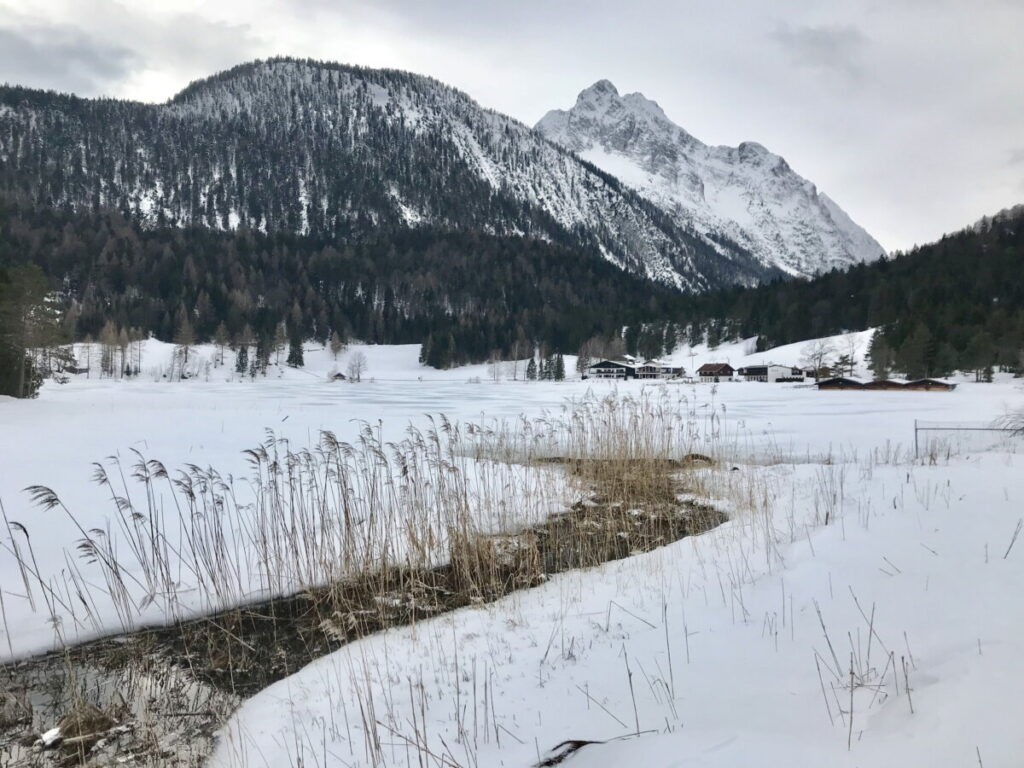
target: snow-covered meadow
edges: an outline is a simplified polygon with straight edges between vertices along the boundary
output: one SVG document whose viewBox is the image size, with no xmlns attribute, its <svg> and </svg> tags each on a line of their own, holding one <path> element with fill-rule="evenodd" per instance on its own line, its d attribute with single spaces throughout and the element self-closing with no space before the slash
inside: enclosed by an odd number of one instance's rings
<svg viewBox="0 0 1024 768">
<path fill-rule="evenodd" d="M 945 766 L 1018 764 L 1021 752 L 1016 683 L 1024 676 L 1019 647 L 1024 581 L 1021 542 L 1010 552 L 1024 488 L 1021 456 L 1000 454 L 964 458 L 939 466 L 875 465 L 869 462 L 745 469 L 732 488 L 754 487 L 764 494 L 759 505 L 712 532 L 597 569 L 554 577 L 548 584 L 483 608 L 468 609 L 354 643 L 276 684 L 241 707 L 223 738 L 214 765 L 389 765 L 531 766 L 558 752 L 556 746 L 572 739 L 604 742 L 583 747 L 566 766 L 722 766 Z M 835 517 L 824 526 L 828 506 Z"/>
<path fill-rule="evenodd" d="M 1024 664 L 1014 650 L 1023 621 L 1024 543 L 1014 542 L 1024 491 L 1018 443 L 1006 440 L 912 460 L 914 420 L 987 423 L 1024 404 L 1020 383 L 963 384 L 953 392 L 820 392 L 808 386 L 731 383 L 716 385 L 514 381 L 510 369 L 479 366 L 440 373 L 416 364 L 417 347 L 351 347 L 336 362 L 327 351 L 308 348 L 304 370 L 276 367 L 254 382 L 210 364 L 215 350 L 197 347 L 191 355 L 193 378 L 167 381 L 171 348 L 148 341 L 140 376 L 123 382 L 75 376 L 66 385 L 47 383 L 37 401 L 0 400 L 0 498 L 7 518 L 25 526 L 42 578 L 58 582 L 74 561 L 78 532 L 58 508 L 42 510 L 21 489 L 35 484 L 52 488 L 85 529 L 105 528 L 115 512 L 108 489 L 94 484 L 92 464 L 118 455 L 128 471 L 138 452 L 174 471 L 191 464 L 243 479 L 252 470 L 243 451 L 265 441 L 269 432 L 298 448 L 316 445 L 321 429 L 353 441 L 366 424 L 384 441 L 401 440 L 410 426 L 426 428 L 430 414 L 474 422 L 558 414 L 572 398 L 653 392 L 680 404 L 728 462 L 703 473 L 732 520 L 712 532 L 592 570 L 560 574 L 541 587 L 353 643 L 252 698 L 226 727 L 216 765 L 398 765 L 525 766 L 535 764 L 563 740 L 593 740 L 564 764 L 608 767 L 639 759 L 650 765 L 1014 765 L 1024 747 L 1014 722 L 1013 680 L 1022 679 Z M 6 530 L 0 537 L 0 582 L 4 611 L 0 655 L 20 655 L 50 647 L 55 637 L 46 608 L 29 605 Z M 712 349 L 679 350 L 673 359 L 690 369 L 710 361 L 798 363 L 803 344 L 751 356 L 749 342 Z M 357 351 L 367 355 L 367 370 L 360 384 L 327 380 Z M 852 338 L 861 358 L 867 333 Z"/>
</svg>

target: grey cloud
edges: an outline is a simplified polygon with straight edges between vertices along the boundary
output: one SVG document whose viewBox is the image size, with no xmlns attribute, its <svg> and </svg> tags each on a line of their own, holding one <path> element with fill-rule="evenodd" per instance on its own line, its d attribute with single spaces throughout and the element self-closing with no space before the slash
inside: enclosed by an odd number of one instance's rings
<svg viewBox="0 0 1024 768">
<path fill-rule="evenodd" d="M 47 27 L 38 25 L 19 29 L 0 28 L 0 72 L 8 83 L 91 95 L 102 92 L 111 84 L 118 82 L 137 66 L 138 58 L 131 50 L 95 39 L 74 28 L 57 25 Z"/>
<path fill-rule="evenodd" d="M 784 48 L 786 52 L 798 66 L 840 75 L 853 80 L 860 79 L 863 73 L 863 59 L 868 40 L 860 29 L 851 25 L 791 26 L 782 24 L 772 34 L 772 39 Z"/>
<path fill-rule="evenodd" d="M 1024 147 L 1011 150 L 1008 154 L 1007 159 L 1008 164 L 1013 166 L 1020 165 L 1024 165 Z"/>
<path fill-rule="evenodd" d="M 56 23 L 44 13 L 31 16 L 4 8 L 4 0 L 0 0 L 0 82 L 72 92 L 84 96 L 107 95 L 145 95 L 130 89 L 154 72 L 166 85 L 169 74 L 183 86 L 190 80 L 208 75 L 257 56 L 277 52 L 264 50 L 264 43 L 245 22 L 227 23 L 195 14 L 124 5 L 116 0 L 92 0 L 87 11 L 78 9 Z"/>
<path fill-rule="evenodd" d="M 249 25 L 243 23 L 231 24 L 210 20 L 194 14 L 177 14 L 163 20 L 157 28 L 142 19 L 133 19 L 127 23 L 138 27 L 138 39 L 162 66 L 183 70 L 198 70 L 208 73 L 243 62 L 260 53 L 261 40 L 254 35 Z"/>
</svg>

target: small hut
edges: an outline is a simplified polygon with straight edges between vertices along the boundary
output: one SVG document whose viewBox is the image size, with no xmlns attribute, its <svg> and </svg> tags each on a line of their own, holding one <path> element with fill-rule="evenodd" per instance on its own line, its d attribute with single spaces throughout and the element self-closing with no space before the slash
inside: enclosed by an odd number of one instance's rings
<svg viewBox="0 0 1024 768">
<path fill-rule="evenodd" d="M 903 379 L 897 379 L 891 378 L 889 379 L 880 379 L 867 382 L 862 387 L 868 390 L 901 390 L 906 388 L 907 381 Z"/>
<path fill-rule="evenodd" d="M 817 389 L 822 390 L 864 389 L 867 382 L 861 379 L 850 377 L 835 377 L 823 380 L 817 382 Z"/>
<path fill-rule="evenodd" d="M 926 391 L 952 391 L 958 386 L 954 383 L 940 379 L 930 378 L 923 378 L 915 380 L 909 381 L 904 385 L 904 389 Z"/>
</svg>

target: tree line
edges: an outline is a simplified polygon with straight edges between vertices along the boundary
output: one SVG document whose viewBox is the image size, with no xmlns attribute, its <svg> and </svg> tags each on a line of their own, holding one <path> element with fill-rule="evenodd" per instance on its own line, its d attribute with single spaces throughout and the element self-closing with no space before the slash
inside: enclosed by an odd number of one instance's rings
<svg viewBox="0 0 1024 768">
<path fill-rule="evenodd" d="M 298 364 L 303 339 L 328 343 L 333 335 L 343 344 L 352 339 L 381 344 L 422 343 L 424 363 L 440 368 L 513 356 L 542 344 L 554 353 L 572 353 L 591 337 L 616 337 L 625 325 L 635 329 L 676 312 L 681 297 L 669 288 L 623 273 L 593 249 L 566 247 L 534 238 L 422 229 L 409 230 L 342 246 L 329 236 L 268 234 L 247 230 L 220 232 L 200 227 L 144 227 L 115 211 L 92 214 L 39 206 L 9 197 L 0 200 L 0 266 L 37 267 L 68 342 L 150 335 L 186 347 L 199 342 L 251 348 L 258 365 L 264 365 L 269 351 L 285 340 Z"/>
<path fill-rule="evenodd" d="M 1024 367 L 1024 216 L 1019 211 L 1013 215 L 998 216 L 924 246 L 871 263 L 833 271 L 811 279 L 780 280 L 753 289 L 731 289 L 688 298 L 683 313 L 688 341 L 716 343 L 726 339 L 756 336 L 758 352 L 779 345 L 875 327 L 880 328 L 871 350 L 871 361 L 877 374 L 901 373 L 912 377 L 945 375 L 957 370 L 983 372 L 987 367 L 1020 372 Z"/>
<path fill-rule="evenodd" d="M 34 392 L 42 375 L 64 364 L 61 346 L 74 341 L 102 341 L 99 367 L 112 376 L 138 373 L 137 344 L 149 335 L 187 348 L 204 341 L 245 351 L 246 372 L 264 371 L 272 351 L 288 347 L 288 363 L 302 365 L 302 341 L 313 339 L 333 347 L 353 339 L 380 344 L 420 343 L 422 363 L 439 368 L 501 359 L 548 358 L 576 352 L 583 369 L 592 360 L 626 354 L 652 359 L 672 352 L 678 344 L 710 344 L 753 335 L 760 349 L 877 326 L 870 362 L 876 375 L 935 376 L 966 369 L 985 379 L 993 369 L 1024 370 L 1024 216 L 1002 216 L 903 254 L 805 280 L 778 281 L 758 287 L 687 296 L 621 271 L 593 251 L 527 238 L 413 228 L 357 243 L 339 244 L 331 237 L 169 227 L 146 228 L 116 212 L 80 213 L 0 197 L 0 393 L 26 396 Z"/>
</svg>

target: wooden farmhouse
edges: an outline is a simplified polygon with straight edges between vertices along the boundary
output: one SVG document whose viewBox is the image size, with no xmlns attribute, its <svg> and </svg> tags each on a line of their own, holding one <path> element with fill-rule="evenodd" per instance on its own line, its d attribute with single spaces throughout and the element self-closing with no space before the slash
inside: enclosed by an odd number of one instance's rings
<svg viewBox="0 0 1024 768">
<path fill-rule="evenodd" d="M 735 372 L 731 365 L 727 363 L 707 363 L 698 369 L 697 374 L 700 381 L 706 383 L 714 383 L 731 380 Z"/>
</svg>

